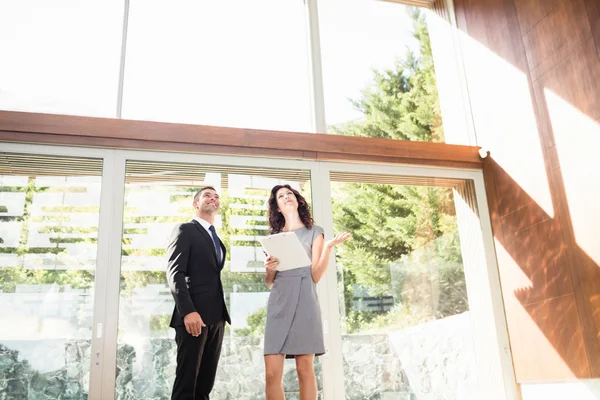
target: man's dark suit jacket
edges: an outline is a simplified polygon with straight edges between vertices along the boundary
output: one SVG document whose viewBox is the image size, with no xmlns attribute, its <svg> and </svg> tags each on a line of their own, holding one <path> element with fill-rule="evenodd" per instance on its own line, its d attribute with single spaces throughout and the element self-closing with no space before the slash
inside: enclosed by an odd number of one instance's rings
<svg viewBox="0 0 600 400">
<path fill-rule="evenodd" d="M 203 226 L 195 220 L 181 224 L 175 227 L 171 236 L 167 252 L 168 257 L 167 280 L 176 303 L 170 324 L 172 328 L 184 325 L 183 317 L 192 312 L 198 312 L 206 326 L 222 321 L 226 321 L 231 324 L 230 318 L 225 304 L 223 287 L 220 274 L 223 267 L 227 249 L 219 239 L 222 252 L 222 261 L 218 262 L 212 238 Z"/>
</svg>

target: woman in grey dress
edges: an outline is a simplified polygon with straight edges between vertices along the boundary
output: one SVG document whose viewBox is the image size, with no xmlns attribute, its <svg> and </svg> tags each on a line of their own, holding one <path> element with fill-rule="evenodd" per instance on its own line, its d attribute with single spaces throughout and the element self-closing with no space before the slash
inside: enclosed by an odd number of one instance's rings
<svg viewBox="0 0 600 400">
<path fill-rule="evenodd" d="M 317 400 L 317 385 L 313 366 L 315 355 L 322 355 L 325 351 L 321 316 L 316 289 L 316 285 L 325 273 L 332 248 L 351 237 L 349 233 L 338 234 L 333 240 L 324 241 L 323 229 L 315 224 L 306 201 L 299 192 L 287 185 L 277 185 L 272 189 L 269 201 L 269 217 L 270 233 L 293 232 L 297 235 L 311 260 L 311 264 L 301 268 L 277 272 L 279 262 L 276 258 L 268 256 L 265 261 L 266 271 L 265 283 L 271 290 L 268 305 L 264 345 L 266 380 L 266 400 L 284 400 L 282 378 L 285 358 L 295 358 L 299 384 L 301 400 Z"/>
</svg>

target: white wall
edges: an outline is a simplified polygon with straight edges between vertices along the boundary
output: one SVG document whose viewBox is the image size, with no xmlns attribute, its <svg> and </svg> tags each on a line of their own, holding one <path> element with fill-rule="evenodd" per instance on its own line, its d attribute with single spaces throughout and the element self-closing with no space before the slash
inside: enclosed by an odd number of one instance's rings
<svg viewBox="0 0 600 400">
<path fill-rule="evenodd" d="M 579 400 L 596 400 L 600 399 L 600 379 L 591 379 L 572 382 L 536 383 L 522 384 L 521 387 L 522 400 L 564 400 L 568 399 Z"/>
</svg>

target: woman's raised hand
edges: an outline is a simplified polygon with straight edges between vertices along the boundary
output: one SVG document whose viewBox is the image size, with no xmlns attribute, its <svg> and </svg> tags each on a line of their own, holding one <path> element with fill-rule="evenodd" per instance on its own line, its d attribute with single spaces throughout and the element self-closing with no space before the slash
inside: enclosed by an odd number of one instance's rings
<svg viewBox="0 0 600 400">
<path fill-rule="evenodd" d="M 327 241 L 326 245 L 332 248 L 337 245 L 338 245 L 351 238 L 351 234 L 347 232 L 344 232 L 337 234 L 334 238 L 328 241 Z"/>
</svg>

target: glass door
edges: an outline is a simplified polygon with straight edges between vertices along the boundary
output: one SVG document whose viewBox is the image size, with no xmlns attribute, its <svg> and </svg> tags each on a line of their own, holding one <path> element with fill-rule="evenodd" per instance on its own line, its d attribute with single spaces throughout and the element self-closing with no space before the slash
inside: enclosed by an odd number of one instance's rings
<svg viewBox="0 0 600 400">
<path fill-rule="evenodd" d="M 288 183 L 311 201 L 311 171 L 304 169 L 254 167 L 190 162 L 152 161 L 128 159 L 126 163 L 121 258 L 115 399 L 169 399 L 174 379 L 176 360 L 176 348 L 173 329 L 168 327 L 175 303 L 166 282 L 166 248 L 170 234 L 177 223 L 190 221 L 194 215 L 192 203 L 195 192 L 203 186 L 212 185 L 220 195 L 221 208 L 215 224 L 217 231 L 227 248 L 227 258 L 222 274 L 226 302 L 233 324 L 227 326 L 213 394 L 216 398 L 228 398 L 244 400 L 264 398 L 264 384 L 263 337 L 269 291 L 264 283 L 264 256 L 258 239 L 267 234 L 267 202 L 272 186 Z M 284 372 L 284 389 L 288 398 L 297 398 L 298 390 L 294 361 L 287 360 Z M 321 365 L 317 358 L 316 366 L 319 388 L 322 388 Z"/>
<path fill-rule="evenodd" d="M 62 151 L 80 156 L 52 155 L 59 152 L 47 147 L 43 152 L 0 152 L 0 310 L 0 391 L 2 398 L 19 399 L 57 398 L 80 399 L 94 398 L 90 391 L 91 369 L 95 336 L 94 323 L 95 302 L 103 301 L 102 290 L 96 283 L 103 266 L 99 260 L 99 233 L 103 164 L 103 157 L 82 157 L 84 150 L 74 152 Z M 11 145 L 3 144 L 3 148 L 28 149 L 26 145 Z"/>
<path fill-rule="evenodd" d="M 352 240 L 337 248 L 324 279 L 318 285 L 327 353 L 315 361 L 320 398 L 517 399 L 482 174 L 478 171 L 183 154 L 120 151 L 2 143 L 0 157 L 0 392 L 13 399 L 55 398 L 86 399 L 169 399 L 176 365 L 173 332 L 167 325 L 174 305 L 165 278 L 167 239 L 175 223 L 192 219 L 192 195 L 199 187 L 209 184 L 218 189 L 223 204 L 216 226 L 228 249 L 222 276 L 232 323 L 227 329 L 214 394 L 224 398 L 259 399 L 264 397 L 263 335 L 268 291 L 264 284 L 263 254 L 257 239 L 267 234 L 266 203 L 271 186 L 285 182 L 300 190 L 311 204 L 316 222 L 325 228 L 326 239 L 343 229 L 353 234 Z M 293 361 L 285 363 L 284 386 L 288 399 L 299 397 Z"/>
<path fill-rule="evenodd" d="M 494 260 L 489 217 L 478 210 L 482 207 L 487 211 L 482 176 L 476 171 L 393 166 L 376 166 L 323 163 L 324 213 L 331 217 L 331 232 L 352 232 L 352 239 L 335 249 L 335 270 L 329 272 L 329 317 L 340 324 L 333 327 L 332 336 L 338 342 L 333 348 L 334 364 L 342 366 L 335 374 L 335 398 L 356 399 L 443 399 L 515 398 L 515 387 L 496 264 Z"/>
<path fill-rule="evenodd" d="M 423 179 L 411 181 L 405 177 L 378 175 L 353 175 L 331 172 L 333 220 L 336 231 L 350 231 L 354 237 L 337 251 L 337 270 L 340 308 L 346 399 L 385 398 L 475 399 L 476 377 L 469 305 L 457 219 L 452 188 L 462 182 L 454 179 L 440 180 Z"/>
</svg>

